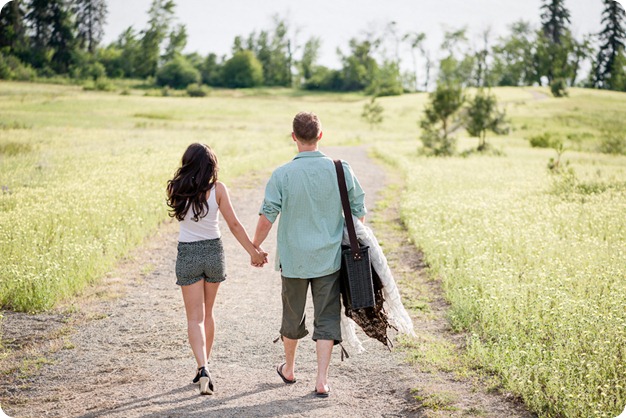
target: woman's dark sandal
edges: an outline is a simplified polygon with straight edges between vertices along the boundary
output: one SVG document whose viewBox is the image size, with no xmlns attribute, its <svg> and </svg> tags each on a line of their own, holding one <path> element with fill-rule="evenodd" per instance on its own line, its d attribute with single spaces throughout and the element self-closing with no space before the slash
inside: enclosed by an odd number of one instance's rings
<svg viewBox="0 0 626 418">
<path fill-rule="evenodd" d="M 282 365 L 277 366 L 276 370 L 278 374 L 281 378 L 285 384 L 292 384 L 296 383 L 296 379 L 295 378 L 292 380 L 288 379 L 283 375 L 282 370 L 286 363 L 280 364 Z"/>
<path fill-rule="evenodd" d="M 330 387 L 328 387 L 328 389 L 324 392 L 318 392 L 317 389 L 314 390 L 316 398 L 328 398 L 330 393 Z"/>
</svg>

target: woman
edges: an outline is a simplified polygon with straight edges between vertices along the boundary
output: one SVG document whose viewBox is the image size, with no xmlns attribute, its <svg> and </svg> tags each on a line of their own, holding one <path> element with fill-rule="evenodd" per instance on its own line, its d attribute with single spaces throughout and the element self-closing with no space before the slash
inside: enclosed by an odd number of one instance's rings
<svg viewBox="0 0 626 418">
<path fill-rule="evenodd" d="M 239 221 L 232 206 L 226 186 L 218 180 L 218 162 L 215 154 L 208 145 L 194 143 L 189 146 L 183 155 L 181 167 L 176 171 L 173 179 L 168 181 L 167 192 L 170 215 L 178 220 L 180 227 L 176 271 L 177 283 L 181 288 L 187 317 L 189 342 L 196 360 L 198 368 L 193 383 L 200 383 L 200 394 L 213 394 L 214 386 L 208 367 L 215 331 L 213 308 L 219 284 L 226 279 L 224 257 L 218 218 L 221 213 L 236 239 L 250 255 L 252 265 L 260 267 L 267 262 L 267 254 L 252 244 L 247 233 Z"/>
</svg>

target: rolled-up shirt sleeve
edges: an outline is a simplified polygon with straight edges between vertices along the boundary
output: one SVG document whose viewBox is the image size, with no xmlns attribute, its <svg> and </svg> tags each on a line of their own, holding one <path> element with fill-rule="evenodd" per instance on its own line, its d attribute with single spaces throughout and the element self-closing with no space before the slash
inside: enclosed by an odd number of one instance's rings
<svg viewBox="0 0 626 418">
<path fill-rule="evenodd" d="M 348 192 L 348 196 L 352 214 L 358 218 L 364 217 L 367 213 L 365 205 L 365 193 L 350 166 L 347 162 L 343 161 L 342 163 L 344 170 Z"/>
<path fill-rule="evenodd" d="M 282 193 L 276 176 L 272 175 L 266 186 L 264 200 L 259 211 L 259 215 L 264 215 L 273 224 L 281 211 L 282 203 Z"/>
</svg>

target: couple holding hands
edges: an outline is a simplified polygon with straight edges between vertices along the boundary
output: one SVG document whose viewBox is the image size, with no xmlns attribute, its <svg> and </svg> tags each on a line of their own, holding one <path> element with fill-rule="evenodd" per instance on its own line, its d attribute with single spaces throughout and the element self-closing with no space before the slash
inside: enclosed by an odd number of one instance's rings
<svg viewBox="0 0 626 418">
<path fill-rule="evenodd" d="M 308 289 L 310 285 L 314 309 L 314 330 L 312 338 L 316 343 L 317 360 L 316 397 L 329 397 L 328 373 L 333 346 L 342 341 L 340 323 L 341 310 L 339 277 L 344 220 L 334 162 L 317 149 L 322 136 L 320 119 L 313 113 L 299 112 L 293 120 L 292 138 L 299 152 L 292 161 L 276 169 L 267 184 L 254 237 L 251 241 L 235 214 L 226 186 L 218 180 L 218 160 L 210 147 L 200 144 L 191 144 L 183 155 L 181 165 L 167 187 L 169 213 L 179 221 L 180 229 L 176 267 L 177 284 L 181 286 L 188 324 L 188 337 L 198 368 L 193 383 L 200 383 L 200 394 L 213 394 L 214 386 L 208 367 L 215 330 L 213 308 L 219 285 L 225 278 L 224 255 L 218 221 L 220 212 L 232 233 L 250 256 L 252 266 L 261 267 L 269 261 L 261 246 L 279 215 L 276 266 L 281 273 L 283 310 L 280 332 L 284 347 L 285 362 L 276 367 L 276 371 L 285 384 L 295 384 L 295 357 L 298 340 L 308 335 L 304 313 Z M 346 183 L 352 214 L 363 220 L 366 213 L 363 190 L 348 164 L 343 162 Z"/>
</svg>

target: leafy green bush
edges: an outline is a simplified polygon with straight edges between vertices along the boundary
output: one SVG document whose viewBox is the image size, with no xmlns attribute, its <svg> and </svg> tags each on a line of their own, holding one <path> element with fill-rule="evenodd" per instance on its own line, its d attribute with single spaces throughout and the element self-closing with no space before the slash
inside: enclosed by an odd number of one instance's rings
<svg viewBox="0 0 626 418">
<path fill-rule="evenodd" d="M 333 70 L 323 66 L 317 66 L 313 68 L 311 77 L 304 83 L 303 87 L 308 90 L 341 90 L 342 80 L 341 73 L 337 70 Z"/>
<path fill-rule="evenodd" d="M 528 139 L 531 147 L 536 148 L 552 148 L 555 143 L 560 141 L 560 139 L 553 137 L 553 133 L 549 132 L 544 132 L 544 133 L 533 136 Z"/>
<path fill-rule="evenodd" d="M 193 97 L 204 97 L 208 95 L 210 91 L 208 87 L 201 84 L 195 83 L 188 85 L 187 88 L 187 92 L 188 96 Z"/>
<path fill-rule="evenodd" d="M 18 58 L 12 55 L 5 55 L 0 52 L 0 79 L 23 81 L 33 81 L 36 77 L 36 72 L 30 65 L 22 63 Z"/>
<path fill-rule="evenodd" d="M 91 82 L 87 83 L 82 87 L 86 91 L 115 91 L 115 86 L 107 77 L 103 77 Z"/>
<path fill-rule="evenodd" d="M 200 72 L 185 58 L 182 56 L 177 56 L 170 61 L 166 63 L 157 71 L 156 80 L 157 85 L 162 86 L 168 86 L 175 89 L 184 89 L 189 85 L 195 83 L 199 83 L 201 78 Z"/>
<path fill-rule="evenodd" d="M 550 83 L 550 89 L 553 96 L 559 98 L 568 96 L 567 88 L 567 84 L 566 82 L 563 78 L 559 78 L 554 80 Z"/>
</svg>

